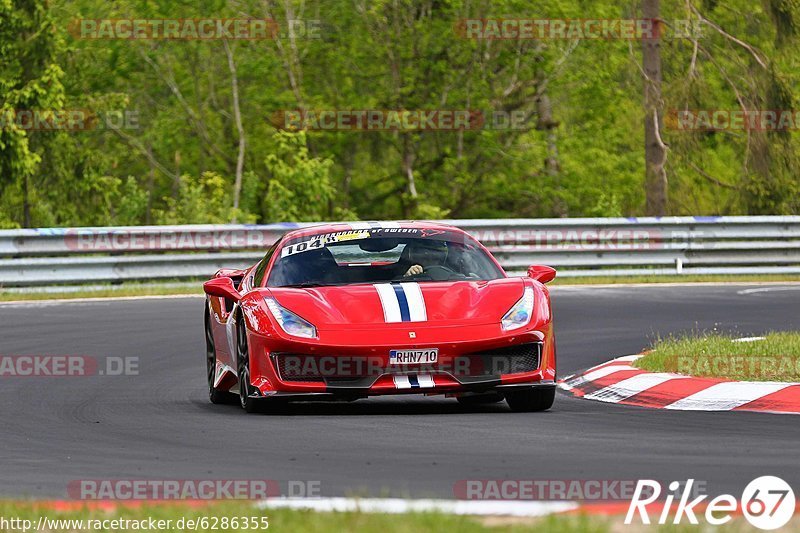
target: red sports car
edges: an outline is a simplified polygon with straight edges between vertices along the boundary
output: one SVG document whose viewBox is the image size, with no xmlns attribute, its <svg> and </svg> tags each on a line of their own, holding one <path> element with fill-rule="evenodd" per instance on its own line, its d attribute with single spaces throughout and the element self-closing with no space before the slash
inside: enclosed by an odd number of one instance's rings
<svg viewBox="0 0 800 533">
<path fill-rule="evenodd" d="M 416 393 L 449 395 L 468 405 L 506 400 L 514 411 L 542 411 L 553 406 L 556 384 L 556 351 L 549 292 L 544 284 L 556 277 L 554 268 L 531 265 L 527 277 L 509 277 L 487 249 L 465 232 L 449 225 L 425 222 L 358 222 L 323 225 L 290 231 L 273 245 L 260 262 L 247 270 L 223 269 L 203 285 L 207 298 L 204 316 L 210 401 L 219 403 L 238 398 L 243 408 L 251 413 L 290 400 L 351 400 L 378 395 Z"/>
</svg>

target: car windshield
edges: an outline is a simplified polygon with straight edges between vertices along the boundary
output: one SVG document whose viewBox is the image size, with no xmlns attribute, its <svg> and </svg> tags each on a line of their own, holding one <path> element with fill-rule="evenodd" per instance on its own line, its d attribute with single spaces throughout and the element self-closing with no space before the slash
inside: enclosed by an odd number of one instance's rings
<svg viewBox="0 0 800 533">
<path fill-rule="evenodd" d="M 504 274 L 472 237 L 463 234 L 440 230 L 427 230 L 404 228 L 355 230 L 300 237 L 289 240 L 282 245 L 268 280 L 268 287 L 288 287 L 319 286 L 398 281 L 434 282 L 464 280 L 473 281 L 503 278 Z"/>
</svg>

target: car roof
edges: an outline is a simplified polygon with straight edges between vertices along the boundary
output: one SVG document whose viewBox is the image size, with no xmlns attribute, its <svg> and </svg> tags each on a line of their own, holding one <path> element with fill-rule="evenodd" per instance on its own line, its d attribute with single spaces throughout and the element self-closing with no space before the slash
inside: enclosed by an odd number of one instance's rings
<svg viewBox="0 0 800 533">
<path fill-rule="evenodd" d="M 355 221 L 353 222 L 331 223 L 310 226 L 294 230 L 285 234 L 284 239 L 291 239 L 345 231 L 351 231 L 375 229 L 416 229 L 421 230 L 425 229 L 442 230 L 462 234 L 466 233 L 458 227 L 442 223 L 427 221 Z"/>
</svg>

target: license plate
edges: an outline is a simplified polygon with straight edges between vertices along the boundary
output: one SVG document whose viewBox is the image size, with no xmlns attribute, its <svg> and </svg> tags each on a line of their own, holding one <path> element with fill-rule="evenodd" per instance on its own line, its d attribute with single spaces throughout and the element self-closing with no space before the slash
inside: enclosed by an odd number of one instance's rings
<svg viewBox="0 0 800 533">
<path fill-rule="evenodd" d="M 438 360 L 438 348 L 430 348 L 426 349 L 390 350 L 390 364 L 404 365 L 413 364 L 425 364 L 436 363 Z"/>
</svg>

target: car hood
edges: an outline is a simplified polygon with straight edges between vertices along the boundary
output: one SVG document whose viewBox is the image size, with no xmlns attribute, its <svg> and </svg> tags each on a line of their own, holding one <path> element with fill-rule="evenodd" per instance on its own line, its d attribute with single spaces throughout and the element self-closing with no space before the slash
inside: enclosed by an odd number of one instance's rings
<svg viewBox="0 0 800 533">
<path fill-rule="evenodd" d="M 415 282 L 368 284 L 306 288 L 270 288 L 268 292 L 284 307 L 312 323 L 320 330 L 350 327 L 373 327 L 402 326 L 413 322 L 417 328 L 428 324 L 437 326 L 499 323 L 502 317 L 523 295 L 525 281 L 521 278 L 503 278 L 490 281 Z"/>
</svg>

